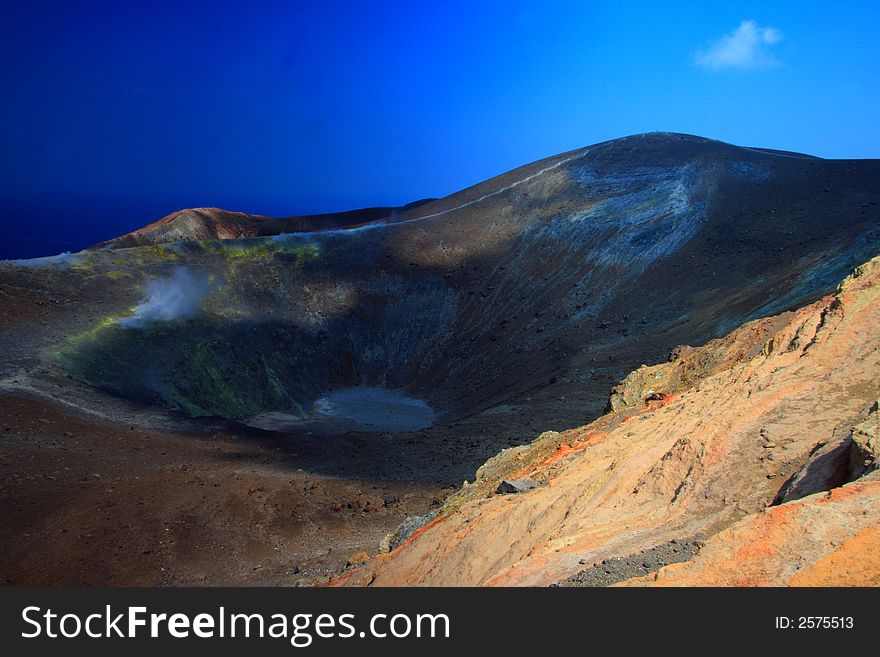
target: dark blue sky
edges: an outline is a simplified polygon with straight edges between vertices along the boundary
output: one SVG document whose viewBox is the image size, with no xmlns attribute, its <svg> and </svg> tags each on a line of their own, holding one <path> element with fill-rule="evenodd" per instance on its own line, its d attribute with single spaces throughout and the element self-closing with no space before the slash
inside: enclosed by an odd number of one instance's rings
<svg viewBox="0 0 880 657">
<path fill-rule="evenodd" d="M 0 257 L 23 257 L 75 249 L 139 226 L 181 207 L 214 206 L 273 215 L 300 214 L 406 202 L 428 196 L 441 196 L 535 159 L 614 137 L 652 130 L 688 132 L 741 144 L 803 151 L 826 157 L 878 157 L 880 153 L 880 2 L 717 2 L 586 2 L 332 2 L 126 2 L 4 2 L 0 31 L 3 101 L 0 105 Z"/>
</svg>

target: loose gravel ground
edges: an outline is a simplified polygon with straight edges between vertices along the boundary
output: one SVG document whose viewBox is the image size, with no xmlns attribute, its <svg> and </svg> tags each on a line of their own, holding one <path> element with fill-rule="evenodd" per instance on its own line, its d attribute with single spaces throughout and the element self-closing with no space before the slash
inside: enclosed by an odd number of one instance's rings
<svg viewBox="0 0 880 657">
<path fill-rule="evenodd" d="M 672 540 L 632 555 L 607 559 L 593 565 L 556 585 L 562 587 L 599 587 L 608 586 L 635 577 L 643 576 L 656 571 L 666 565 L 690 560 L 699 550 L 700 545 L 696 540 Z"/>
</svg>

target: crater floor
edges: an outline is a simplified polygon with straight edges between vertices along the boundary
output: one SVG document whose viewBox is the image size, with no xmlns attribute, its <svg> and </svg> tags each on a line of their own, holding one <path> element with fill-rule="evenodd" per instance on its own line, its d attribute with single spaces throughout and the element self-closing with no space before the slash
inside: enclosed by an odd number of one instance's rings
<svg viewBox="0 0 880 657">
<path fill-rule="evenodd" d="M 331 391 L 314 402 L 311 417 L 304 419 L 296 415 L 278 412 L 263 413 L 250 419 L 247 424 L 256 428 L 279 432 L 303 431 L 321 435 L 341 435 L 351 432 L 414 432 L 429 428 L 434 422 L 435 414 L 432 408 L 424 401 L 406 396 L 402 392 L 380 387 L 357 386 L 350 388 Z"/>
</svg>

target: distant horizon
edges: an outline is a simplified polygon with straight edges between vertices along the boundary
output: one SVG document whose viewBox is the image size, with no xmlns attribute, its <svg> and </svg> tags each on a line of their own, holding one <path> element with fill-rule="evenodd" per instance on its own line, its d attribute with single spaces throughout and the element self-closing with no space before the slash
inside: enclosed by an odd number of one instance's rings
<svg viewBox="0 0 880 657">
<path fill-rule="evenodd" d="M 875 159 L 880 156 L 880 134 L 872 123 L 880 111 L 880 4 L 852 2 L 735 2 L 697 13 L 688 2 L 576 2 L 572 0 L 406 3 L 393 1 L 360 6 L 342 2 L 143 2 L 40 0 L 3 9 L 0 76 L 10 101 L 0 107 L 0 259 L 34 257 L 79 249 L 130 231 L 184 208 L 212 207 L 270 216 L 308 215 L 379 206 L 398 206 L 423 198 L 440 198 L 522 165 L 569 150 L 648 131 L 682 132 L 748 147 L 800 152 L 828 159 Z"/>
</svg>

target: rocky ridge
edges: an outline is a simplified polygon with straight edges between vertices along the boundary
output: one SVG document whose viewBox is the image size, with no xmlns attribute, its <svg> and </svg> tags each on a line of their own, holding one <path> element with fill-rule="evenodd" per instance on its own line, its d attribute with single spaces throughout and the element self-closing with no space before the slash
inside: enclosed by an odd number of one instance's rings
<svg viewBox="0 0 880 657">
<path fill-rule="evenodd" d="M 338 583 L 385 585 L 548 585 L 573 577 L 590 565 L 628 557 L 672 541 L 698 540 L 703 546 L 694 558 L 620 584 L 749 585 L 816 584 L 851 585 L 876 584 L 880 575 L 880 495 L 877 400 L 880 395 L 880 338 L 875 329 L 880 318 L 880 258 L 875 258 L 848 276 L 835 293 L 798 310 L 746 324 L 729 335 L 698 348 L 678 350 L 672 361 L 637 371 L 617 387 L 612 398 L 612 412 L 579 429 L 544 434 L 531 444 L 502 452 L 479 469 L 477 479 L 448 498 L 442 511 L 393 551 L 347 573 Z M 539 488 L 514 495 L 495 494 L 499 481 L 525 476 L 540 482 Z"/>
</svg>

